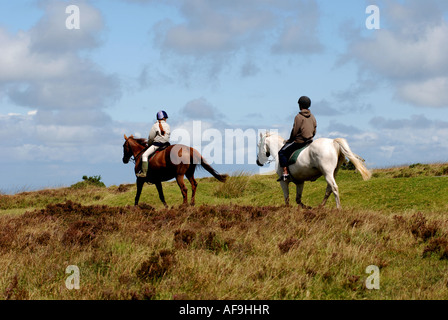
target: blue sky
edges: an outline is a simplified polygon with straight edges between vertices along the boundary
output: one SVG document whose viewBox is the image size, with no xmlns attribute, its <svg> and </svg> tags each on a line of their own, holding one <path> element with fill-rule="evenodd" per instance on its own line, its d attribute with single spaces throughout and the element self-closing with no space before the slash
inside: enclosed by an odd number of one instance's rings
<svg viewBox="0 0 448 320">
<path fill-rule="evenodd" d="M 193 131 L 193 121 L 201 121 L 203 129 L 212 128 L 224 133 L 226 129 L 258 130 L 275 128 L 285 137 L 289 135 L 300 95 L 308 95 L 313 102 L 311 109 L 318 121 L 317 137 L 345 137 L 354 151 L 363 157 L 371 168 L 423 162 L 448 162 L 448 3 L 443 0 L 364 1 L 356 0 L 276 0 L 213 1 L 205 0 L 94 0 L 90 1 L 34 0 L 0 2 L 0 191 L 9 193 L 25 189 L 66 186 L 81 180 L 82 175 L 100 175 L 107 185 L 134 182 L 132 167 L 121 164 L 123 134 L 146 137 L 159 109 L 168 111 L 172 128 Z M 80 30 L 68 30 L 64 24 L 68 16 L 64 9 L 72 3 L 80 8 Z M 365 12 L 368 5 L 376 5 L 380 11 L 380 29 L 367 30 L 365 23 L 369 15 Z M 245 165 L 215 164 L 219 171 L 228 173 L 244 170 L 256 173 L 258 169 L 247 157 Z"/>
</svg>

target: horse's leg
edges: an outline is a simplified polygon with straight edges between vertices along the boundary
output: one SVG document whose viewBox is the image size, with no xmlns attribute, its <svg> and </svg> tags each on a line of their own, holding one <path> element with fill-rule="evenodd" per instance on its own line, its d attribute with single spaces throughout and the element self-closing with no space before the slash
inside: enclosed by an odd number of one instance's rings
<svg viewBox="0 0 448 320">
<path fill-rule="evenodd" d="M 198 184 L 194 177 L 194 173 L 196 168 L 196 164 L 192 163 L 188 168 L 185 174 L 191 185 L 192 189 L 192 193 L 190 205 L 193 206 L 195 205 L 195 199 L 196 189 Z"/>
<path fill-rule="evenodd" d="M 321 204 L 320 203 L 320 207 L 324 207 L 325 206 L 328 199 L 332 192 L 333 192 L 332 189 L 331 185 L 327 183 L 327 186 L 325 195 L 323 200 Z"/>
<path fill-rule="evenodd" d="M 143 186 L 145 182 L 144 179 L 138 178 L 137 179 L 136 183 L 137 189 L 137 190 L 135 198 L 135 206 L 137 206 L 139 202 L 140 196 L 142 192 Z"/>
<path fill-rule="evenodd" d="M 302 195 L 304 187 L 304 182 L 298 182 L 296 185 L 296 203 L 297 203 L 299 207 L 303 208 L 307 208 L 308 207 L 304 205 L 301 200 L 302 199 Z"/>
<path fill-rule="evenodd" d="M 196 180 L 195 181 L 194 176 L 193 174 L 191 175 L 187 175 L 187 177 L 191 185 L 192 189 L 192 193 L 191 202 L 190 201 L 191 206 L 194 206 L 195 204 L 195 199 L 196 189 L 198 184 Z"/>
<path fill-rule="evenodd" d="M 327 188 L 324 200 L 321 205 L 321 206 L 325 205 L 326 202 L 328 198 L 331 194 L 331 192 L 335 195 L 336 205 L 338 209 L 341 209 L 341 206 L 339 194 L 338 187 L 334 178 L 333 174 L 331 173 L 332 174 L 327 174 L 326 173 L 325 178 L 327 182 Z"/>
<path fill-rule="evenodd" d="M 187 190 L 188 192 L 186 185 L 185 187 L 184 179 L 183 175 L 177 175 L 176 178 L 176 180 L 180 189 L 182 193 L 183 199 L 183 205 L 187 205 L 188 204 L 187 197 Z"/>
<path fill-rule="evenodd" d="M 289 181 L 281 181 L 280 184 L 283 191 L 285 201 L 285 205 L 288 206 L 289 206 Z"/>
<path fill-rule="evenodd" d="M 164 205 L 166 207 L 168 207 L 165 201 L 162 185 L 162 183 L 163 182 L 159 181 L 155 183 L 156 187 L 158 191 L 159 197 L 161 201 Z"/>
</svg>

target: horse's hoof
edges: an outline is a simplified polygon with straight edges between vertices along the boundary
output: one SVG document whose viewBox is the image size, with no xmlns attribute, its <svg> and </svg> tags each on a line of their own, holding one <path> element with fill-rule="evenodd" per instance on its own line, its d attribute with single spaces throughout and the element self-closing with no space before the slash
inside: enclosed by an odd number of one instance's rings
<svg viewBox="0 0 448 320">
<path fill-rule="evenodd" d="M 299 209 L 308 209 L 308 210 L 312 209 L 312 207 L 304 205 L 303 203 L 299 203 L 298 206 Z"/>
</svg>

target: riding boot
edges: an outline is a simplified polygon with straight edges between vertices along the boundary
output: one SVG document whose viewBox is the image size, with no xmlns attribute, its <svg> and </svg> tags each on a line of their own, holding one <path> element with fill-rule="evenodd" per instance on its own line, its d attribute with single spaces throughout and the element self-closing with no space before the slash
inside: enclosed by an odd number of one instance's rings
<svg viewBox="0 0 448 320">
<path fill-rule="evenodd" d="M 284 172 L 281 177 L 276 181 L 278 182 L 282 182 L 282 181 L 286 182 L 290 180 L 289 170 L 287 169 L 288 170 L 284 170 Z"/>
<path fill-rule="evenodd" d="M 137 177 L 142 178 L 146 178 L 148 169 L 149 165 L 148 167 L 148 162 L 146 161 L 142 161 L 142 171 L 140 173 L 136 174 Z"/>
</svg>

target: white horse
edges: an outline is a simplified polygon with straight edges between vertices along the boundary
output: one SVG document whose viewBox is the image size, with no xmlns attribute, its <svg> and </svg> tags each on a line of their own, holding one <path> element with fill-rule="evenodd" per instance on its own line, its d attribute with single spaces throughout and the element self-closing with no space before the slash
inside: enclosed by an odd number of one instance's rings
<svg viewBox="0 0 448 320">
<path fill-rule="evenodd" d="M 296 201 L 299 206 L 305 207 L 301 200 L 305 181 L 314 181 L 323 175 L 327 182 L 326 193 L 321 206 L 325 205 L 332 192 L 334 194 L 337 208 L 340 210 L 341 206 L 338 187 L 335 180 L 335 177 L 346 156 L 351 161 L 362 176 L 365 181 L 371 178 L 371 172 L 365 167 L 361 158 L 352 152 L 346 140 L 342 138 L 333 139 L 321 138 L 316 140 L 301 152 L 295 163 L 289 166 L 290 175 L 297 188 Z M 271 154 L 276 162 L 276 172 L 280 178 L 283 173 L 283 169 L 279 166 L 278 155 L 279 151 L 286 141 L 280 136 L 273 133 L 268 132 L 264 134 L 260 134 L 260 141 L 258 146 L 257 165 L 262 166 L 268 162 Z M 283 191 L 286 205 L 289 205 L 289 181 L 281 181 L 280 184 Z"/>
</svg>

